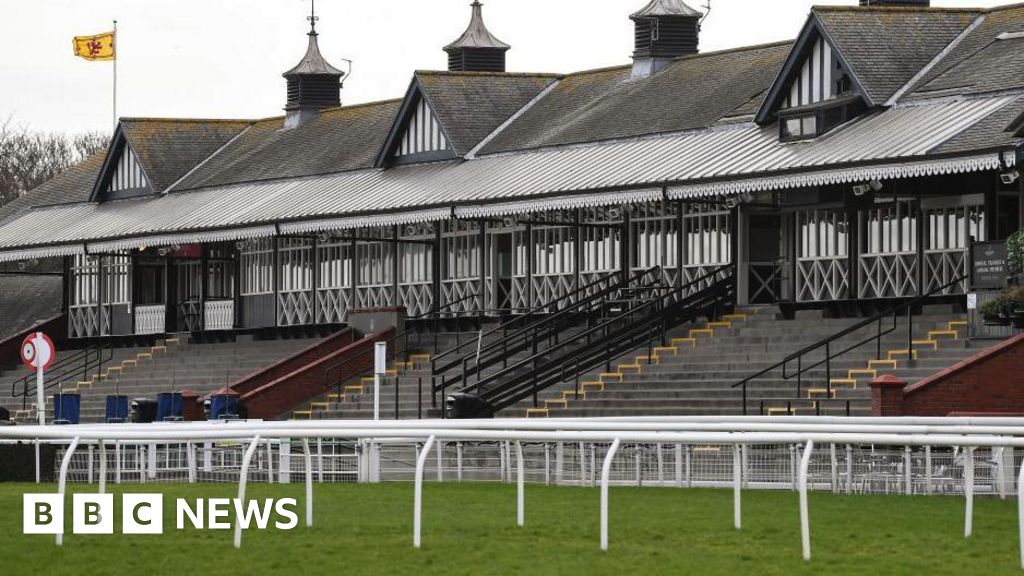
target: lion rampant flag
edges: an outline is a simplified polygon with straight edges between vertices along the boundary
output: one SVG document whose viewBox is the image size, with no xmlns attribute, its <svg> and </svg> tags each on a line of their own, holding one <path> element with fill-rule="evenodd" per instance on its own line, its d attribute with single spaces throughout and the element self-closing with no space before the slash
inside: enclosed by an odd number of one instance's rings
<svg viewBox="0 0 1024 576">
<path fill-rule="evenodd" d="M 75 55 L 84 59 L 92 61 L 108 61 L 116 59 L 116 32 L 109 32 L 102 34 L 93 36 L 75 37 L 73 41 Z"/>
</svg>

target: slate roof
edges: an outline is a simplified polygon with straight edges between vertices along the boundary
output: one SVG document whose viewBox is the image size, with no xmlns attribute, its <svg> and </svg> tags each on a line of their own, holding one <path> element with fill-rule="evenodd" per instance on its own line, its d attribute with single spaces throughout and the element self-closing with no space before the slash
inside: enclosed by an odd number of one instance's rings
<svg viewBox="0 0 1024 576">
<path fill-rule="evenodd" d="M 106 152 L 99 152 L 89 157 L 43 184 L 26 193 L 22 194 L 19 198 L 0 208 L 0 222 L 31 207 L 39 206 L 87 202 L 104 161 Z"/>
<path fill-rule="evenodd" d="M 640 10 L 632 14 L 629 18 L 634 19 L 646 18 L 658 16 L 675 16 L 702 17 L 704 14 L 694 9 L 681 0 L 652 0 L 649 4 Z"/>
<path fill-rule="evenodd" d="M 822 24 L 829 38 L 847 61 L 875 104 L 882 105 L 926 66 L 981 15 L 981 11 L 933 8 L 829 7 L 815 6 L 811 11 Z"/>
<path fill-rule="evenodd" d="M 493 140 L 482 152 L 491 153 L 633 137 L 708 127 L 725 117 L 746 112 L 752 99 L 758 99 L 772 83 L 792 45 L 787 42 L 681 57 L 660 74 L 630 81 L 631 67 L 620 67 L 569 75 L 551 92 Z"/>
<path fill-rule="evenodd" d="M 525 74 L 418 71 L 415 77 L 458 154 L 464 155 L 525 106 L 559 77 L 555 74 Z"/>
<path fill-rule="evenodd" d="M 27 275 L 0 275 L 0 336 L 0 340 L 10 337 L 43 321 L 50 319 L 61 314 L 63 281 L 62 276 Z"/>
<path fill-rule="evenodd" d="M 920 79 L 915 84 L 909 96 L 925 96 L 960 93 L 967 94 L 1021 87 L 1024 83 L 1021 54 L 1024 49 L 1024 44 L 1019 40 L 998 40 L 999 34 L 1024 32 L 1024 4 L 1016 4 L 986 10 L 981 16 L 981 22 L 955 46 Z"/>
<path fill-rule="evenodd" d="M 495 37 L 487 28 L 484 22 L 482 14 L 482 5 L 479 1 L 475 0 L 472 4 L 472 14 L 470 23 L 464 33 L 452 43 L 444 47 L 444 50 L 449 52 L 454 50 L 467 49 L 487 48 L 501 50 L 509 50 L 511 46 Z"/>
<path fill-rule="evenodd" d="M 349 106 L 323 111 L 319 117 L 291 130 L 283 130 L 285 119 L 281 117 L 255 122 L 233 142 L 207 161 L 176 187 L 174 191 L 244 182 L 302 177 L 371 167 L 401 104 L 398 99 L 361 105 Z"/>
<path fill-rule="evenodd" d="M 121 128 L 144 169 L 154 191 L 161 193 L 251 125 L 249 121 L 152 119 L 127 118 L 121 120 Z"/>
</svg>

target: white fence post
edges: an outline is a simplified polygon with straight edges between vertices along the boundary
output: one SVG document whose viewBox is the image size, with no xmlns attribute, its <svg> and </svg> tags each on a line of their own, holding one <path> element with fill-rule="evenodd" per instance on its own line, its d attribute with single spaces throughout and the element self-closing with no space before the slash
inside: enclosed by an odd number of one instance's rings
<svg viewBox="0 0 1024 576">
<path fill-rule="evenodd" d="M 676 444 L 674 450 L 675 483 L 677 488 L 682 488 L 684 480 L 683 477 L 683 448 L 681 444 Z"/>
<path fill-rule="evenodd" d="M 415 474 L 414 495 L 414 526 L 413 543 L 415 548 L 421 548 L 422 502 L 422 495 L 423 473 L 427 457 L 435 440 L 435 436 L 431 434 L 428 438 L 418 456 Z"/>
<path fill-rule="evenodd" d="M 303 443 L 305 478 L 306 502 L 306 523 L 307 527 L 313 527 L 313 487 L 312 464 L 312 455 L 308 438 L 304 438 Z"/>
<path fill-rule="evenodd" d="M 525 482 L 524 459 L 522 446 L 520 441 L 515 441 L 517 461 L 517 525 L 523 528 L 525 521 L 525 490 L 524 486 Z"/>
<path fill-rule="evenodd" d="M 736 530 L 740 530 L 742 526 L 741 497 L 742 479 L 742 462 L 740 445 L 733 445 L 733 463 L 734 497 L 734 526 Z"/>
<path fill-rule="evenodd" d="M 974 485 L 974 447 L 968 447 L 963 450 L 964 456 L 964 472 L 965 514 L 964 537 L 968 538 L 972 535 L 973 513 Z"/>
<path fill-rule="evenodd" d="M 279 453 L 278 476 L 279 483 L 283 484 L 287 484 L 291 483 L 291 439 L 281 439 L 279 446 Z"/>
<path fill-rule="evenodd" d="M 80 438 L 76 435 L 72 440 L 63 457 L 60 469 L 58 483 L 58 492 L 61 497 L 62 503 L 65 501 L 66 483 L 68 471 L 72 457 L 80 442 Z M 63 546 L 63 527 L 61 527 L 61 532 L 56 535 L 55 541 L 57 546 Z"/>
<path fill-rule="evenodd" d="M 245 507 L 245 498 L 249 467 L 253 457 L 259 447 L 261 439 L 259 435 L 256 435 L 247 448 L 244 455 L 240 471 L 238 495 L 238 501 L 243 508 Z M 234 543 L 234 547 L 237 549 L 241 547 L 242 529 L 240 521 L 237 517 L 235 520 Z"/>
<path fill-rule="evenodd" d="M 107 455 L 105 441 L 99 441 L 99 488 L 98 492 L 101 494 L 105 494 L 106 490 L 107 470 Z"/>
<path fill-rule="evenodd" d="M 620 445 L 620 439 L 616 438 L 611 445 L 608 452 L 605 457 L 602 468 L 600 491 L 600 545 L 602 551 L 608 551 L 608 494 L 609 480 L 611 469 L 613 459 Z"/>
<path fill-rule="evenodd" d="M 803 559 L 808 562 L 811 558 L 810 529 L 809 522 L 808 499 L 807 492 L 809 467 L 814 445 L 814 441 L 808 441 L 805 447 L 803 456 L 801 461 L 799 475 L 799 498 L 801 530 Z"/>
<path fill-rule="evenodd" d="M 197 479 L 196 462 L 195 444 L 190 442 L 186 444 L 186 451 L 188 474 L 188 484 L 195 484 Z"/>
</svg>

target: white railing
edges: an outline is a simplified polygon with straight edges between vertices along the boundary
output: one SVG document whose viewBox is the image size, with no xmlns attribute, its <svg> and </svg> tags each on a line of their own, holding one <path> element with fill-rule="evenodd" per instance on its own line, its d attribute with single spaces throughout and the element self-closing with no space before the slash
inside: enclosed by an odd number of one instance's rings
<svg viewBox="0 0 1024 576">
<path fill-rule="evenodd" d="M 163 334 L 166 330 L 166 305 L 150 305 L 148 306 L 137 306 L 134 311 L 135 317 L 135 335 L 146 335 Z"/>
<path fill-rule="evenodd" d="M 798 491 L 803 559 L 811 559 L 807 491 L 961 494 L 965 500 L 964 537 L 971 537 L 975 494 L 985 492 L 1005 497 L 1024 481 L 1024 469 L 1013 453 L 1024 448 L 1024 418 L 794 418 L 728 417 L 723 418 L 681 418 L 508 420 L 243 422 L 174 424 L 0 427 L 0 441 L 34 441 L 62 446 L 58 493 L 63 495 L 72 470 L 85 470 L 91 482 L 96 477 L 102 494 L 113 470 L 116 483 L 134 471 L 142 482 L 161 479 L 161 470 L 182 472 L 179 482 L 209 481 L 201 474 L 218 469 L 228 481 L 238 481 L 241 500 L 251 472 L 254 481 L 289 482 L 305 477 L 307 526 L 312 526 L 313 476 L 323 481 L 324 462 L 330 460 L 361 482 L 410 477 L 414 481 L 413 542 L 417 548 L 421 541 L 422 482 L 430 470 L 438 481 L 476 479 L 469 467 L 488 473 L 483 478 L 517 484 L 517 522 L 524 520 L 524 482 L 600 486 L 601 549 L 607 548 L 609 485 L 708 486 L 728 487 L 733 493 L 735 528 L 742 529 L 742 491 L 763 488 L 786 488 Z M 472 451 L 491 451 L 496 458 L 483 458 Z M 1020 526 L 1024 529 L 1024 500 L 1020 500 Z M 241 545 L 241 533 L 236 525 L 235 546 Z"/>
<path fill-rule="evenodd" d="M 204 304 L 204 317 L 205 323 L 203 328 L 207 331 L 217 331 L 232 330 L 234 327 L 234 312 L 235 304 L 233 300 L 219 300 L 217 301 L 206 301 Z"/>
</svg>

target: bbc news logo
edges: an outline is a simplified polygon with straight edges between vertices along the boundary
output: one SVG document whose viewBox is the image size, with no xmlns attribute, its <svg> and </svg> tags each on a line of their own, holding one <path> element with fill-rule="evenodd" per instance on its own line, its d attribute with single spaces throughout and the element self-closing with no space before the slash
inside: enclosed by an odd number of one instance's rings
<svg viewBox="0 0 1024 576">
<path fill-rule="evenodd" d="M 237 499 L 212 498 L 195 500 L 177 499 L 175 505 L 176 530 L 185 530 L 187 525 L 194 529 L 226 530 L 234 527 L 232 520 L 245 530 L 253 528 L 265 530 L 271 527 L 278 530 L 292 530 L 298 525 L 297 500 L 289 498 L 241 501 Z M 122 494 L 120 507 L 121 535 L 159 535 L 164 533 L 164 496 L 159 494 Z M 116 514 L 114 496 L 110 494 L 73 494 L 71 511 L 73 534 L 114 534 Z M 23 500 L 23 534 L 65 534 L 65 510 L 64 497 L 59 494 L 25 494 Z"/>
</svg>

